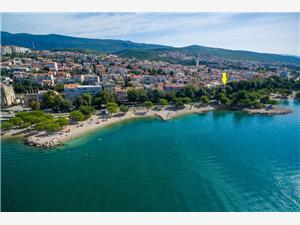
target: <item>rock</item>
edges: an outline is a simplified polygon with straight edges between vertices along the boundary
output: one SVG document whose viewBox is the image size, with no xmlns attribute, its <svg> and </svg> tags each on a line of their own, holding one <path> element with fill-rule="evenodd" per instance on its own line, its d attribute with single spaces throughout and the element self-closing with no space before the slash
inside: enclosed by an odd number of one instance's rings
<svg viewBox="0 0 300 225">
<path fill-rule="evenodd" d="M 248 113 L 249 114 L 257 114 L 274 115 L 282 115 L 290 113 L 294 112 L 293 111 L 289 109 L 276 107 L 277 108 L 270 108 L 254 109 L 249 109 L 247 108 L 242 110 Z"/>
<path fill-rule="evenodd" d="M 43 142 L 43 141 L 39 139 L 35 139 L 35 137 L 30 137 L 25 139 L 24 143 L 30 146 L 34 146 L 36 147 L 49 149 L 47 148 L 53 148 L 58 146 L 62 144 L 62 143 L 55 139 L 51 141 Z"/>
</svg>

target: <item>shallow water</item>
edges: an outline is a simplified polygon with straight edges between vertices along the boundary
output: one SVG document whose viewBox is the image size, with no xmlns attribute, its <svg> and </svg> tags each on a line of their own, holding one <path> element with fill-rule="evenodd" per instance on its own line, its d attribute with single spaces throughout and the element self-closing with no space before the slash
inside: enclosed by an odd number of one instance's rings
<svg viewBox="0 0 300 225">
<path fill-rule="evenodd" d="M 190 115 L 177 118 L 170 121 L 161 121 L 157 119 L 144 119 L 121 123 L 109 127 L 94 133 L 85 135 L 52 152 L 38 152 L 32 147 L 24 146 L 21 139 L 2 140 L 2 211 L 214 211 L 300 211 L 300 103 L 289 101 L 282 104 L 293 109 L 294 113 L 281 116 L 249 115 L 239 112 L 217 111 L 199 115 Z"/>
</svg>

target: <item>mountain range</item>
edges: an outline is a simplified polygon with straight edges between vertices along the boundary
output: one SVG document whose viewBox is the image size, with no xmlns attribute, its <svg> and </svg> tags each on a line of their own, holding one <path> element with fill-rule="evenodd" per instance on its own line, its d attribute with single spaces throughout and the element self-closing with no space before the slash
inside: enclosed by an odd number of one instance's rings
<svg viewBox="0 0 300 225">
<path fill-rule="evenodd" d="M 214 48 L 195 45 L 179 48 L 168 46 L 152 44 L 138 43 L 128 41 L 108 39 L 98 39 L 82 38 L 55 34 L 39 35 L 20 33 L 13 34 L 5 31 L 1 31 L 1 46 L 10 45 L 32 48 L 39 50 L 59 50 L 63 49 L 68 50 L 77 50 L 107 53 L 113 53 L 122 56 L 133 57 L 141 59 L 165 59 L 161 55 L 166 52 L 173 51 L 185 53 L 186 55 L 193 56 L 201 55 L 216 56 L 232 59 L 255 60 L 266 62 L 280 62 L 285 63 L 300 64 L 300 58 L 295 56 L 252 52 L 251 51 L 231 50 L 218 48 Z"/>
</svg>

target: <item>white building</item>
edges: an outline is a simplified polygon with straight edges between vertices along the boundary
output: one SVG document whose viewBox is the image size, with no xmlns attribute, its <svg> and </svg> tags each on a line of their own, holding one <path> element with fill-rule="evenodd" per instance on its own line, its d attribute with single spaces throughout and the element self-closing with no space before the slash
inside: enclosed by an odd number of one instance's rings
<svg viewBox="0 0 300 225">
<path fill-rule="evenodd" d="M 102 90 L 102 86 L 98 84 L 99 85 L 92 86 L 94 85 L 88 85 L 70 84 L 65 84 L 64 89 L 64 94 L 66 99 L 70 99 L 72 101 L 77 100 L 75 99 L 85 93 L 89 93 L 90 95 L 94 96 Z"/>
<path fill-rule="evenodd" d="M 23 81 L 28 80 L 34 83 L 38 83 L 42 85 L 43 85 L 47 83 L 46 87 L 47 86 L 52 86 L 54 83 L 54 78 L 53 74 L 47 74 L 29 73 L 14 73 L 14 75 L 13 79 L 18 82 L 22 82 Z"/>
<path fill-rule="evenodd" d="M 29 53 L 32 51 L 28 48 L 21 47 L 15 46 L 11 46 L 12 49 L 14 53 L 20 54 L 24 54 L 28 52 Z"/>
<path fill-rule="evenodd" d="M 14 58 L 14 65 L 22 65 L 22 61 L 21 58 Z"/>
<path fill-rule="evenodd" d="M 1 46 L 1 55 L 12 54 L 12 50 L 10 46 Z"/>
<path fill-rule="evenodd" d="M 50 62 L 46 64 L 45 67 L 49 68 L 50 71 L 58 71 L 58 64 L 55 62 Z"/>
<path fill-rule="evenodd" d="M 29 53 L 32 51 L 28 48 L 21 47 L 15 46 L 1 46 L 1 53 L 2 55 L 15 53 L 18 54 L 24 54 L 28 52 Z"/>
</svg>

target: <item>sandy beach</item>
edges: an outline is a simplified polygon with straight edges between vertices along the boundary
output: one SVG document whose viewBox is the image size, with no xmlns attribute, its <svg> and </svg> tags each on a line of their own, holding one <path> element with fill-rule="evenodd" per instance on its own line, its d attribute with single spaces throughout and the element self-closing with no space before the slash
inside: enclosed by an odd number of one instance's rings
<svg viewBox="0 0 300 225">
<path fill-rule="evenodd" d="M 199 113 L 210 111 L 216 109 L 210 106 L 204 107 L 199 107 L 199 108 L 190 106 L 180 110 L 172 110 L 166 109 L 155 111 L 157 110 L 131 110 L 124 115 L 117 115 L 110 117 L 103 117 L 99 115 L 92 115 L 88 120 L 77 123 L 77 124 L 65 126 L 61 131 L 51 134 L 45 132 L 41 132 L 24 130 L 12 130 L 3 134 L 3 137 L 20 136 L 24 136 L 26 144 L 35 146 L 40 147 L 44 147 L 48 148 L 55 147 L 61 145 L 66 142 L 79 137 L 83 134 L 96 130 L 115 123 L 131 119 L 137 118 L 154 117 L 158 117 L 163 120 L 168 120 L 172 118 L 186 114 Z"/>
</svg>

